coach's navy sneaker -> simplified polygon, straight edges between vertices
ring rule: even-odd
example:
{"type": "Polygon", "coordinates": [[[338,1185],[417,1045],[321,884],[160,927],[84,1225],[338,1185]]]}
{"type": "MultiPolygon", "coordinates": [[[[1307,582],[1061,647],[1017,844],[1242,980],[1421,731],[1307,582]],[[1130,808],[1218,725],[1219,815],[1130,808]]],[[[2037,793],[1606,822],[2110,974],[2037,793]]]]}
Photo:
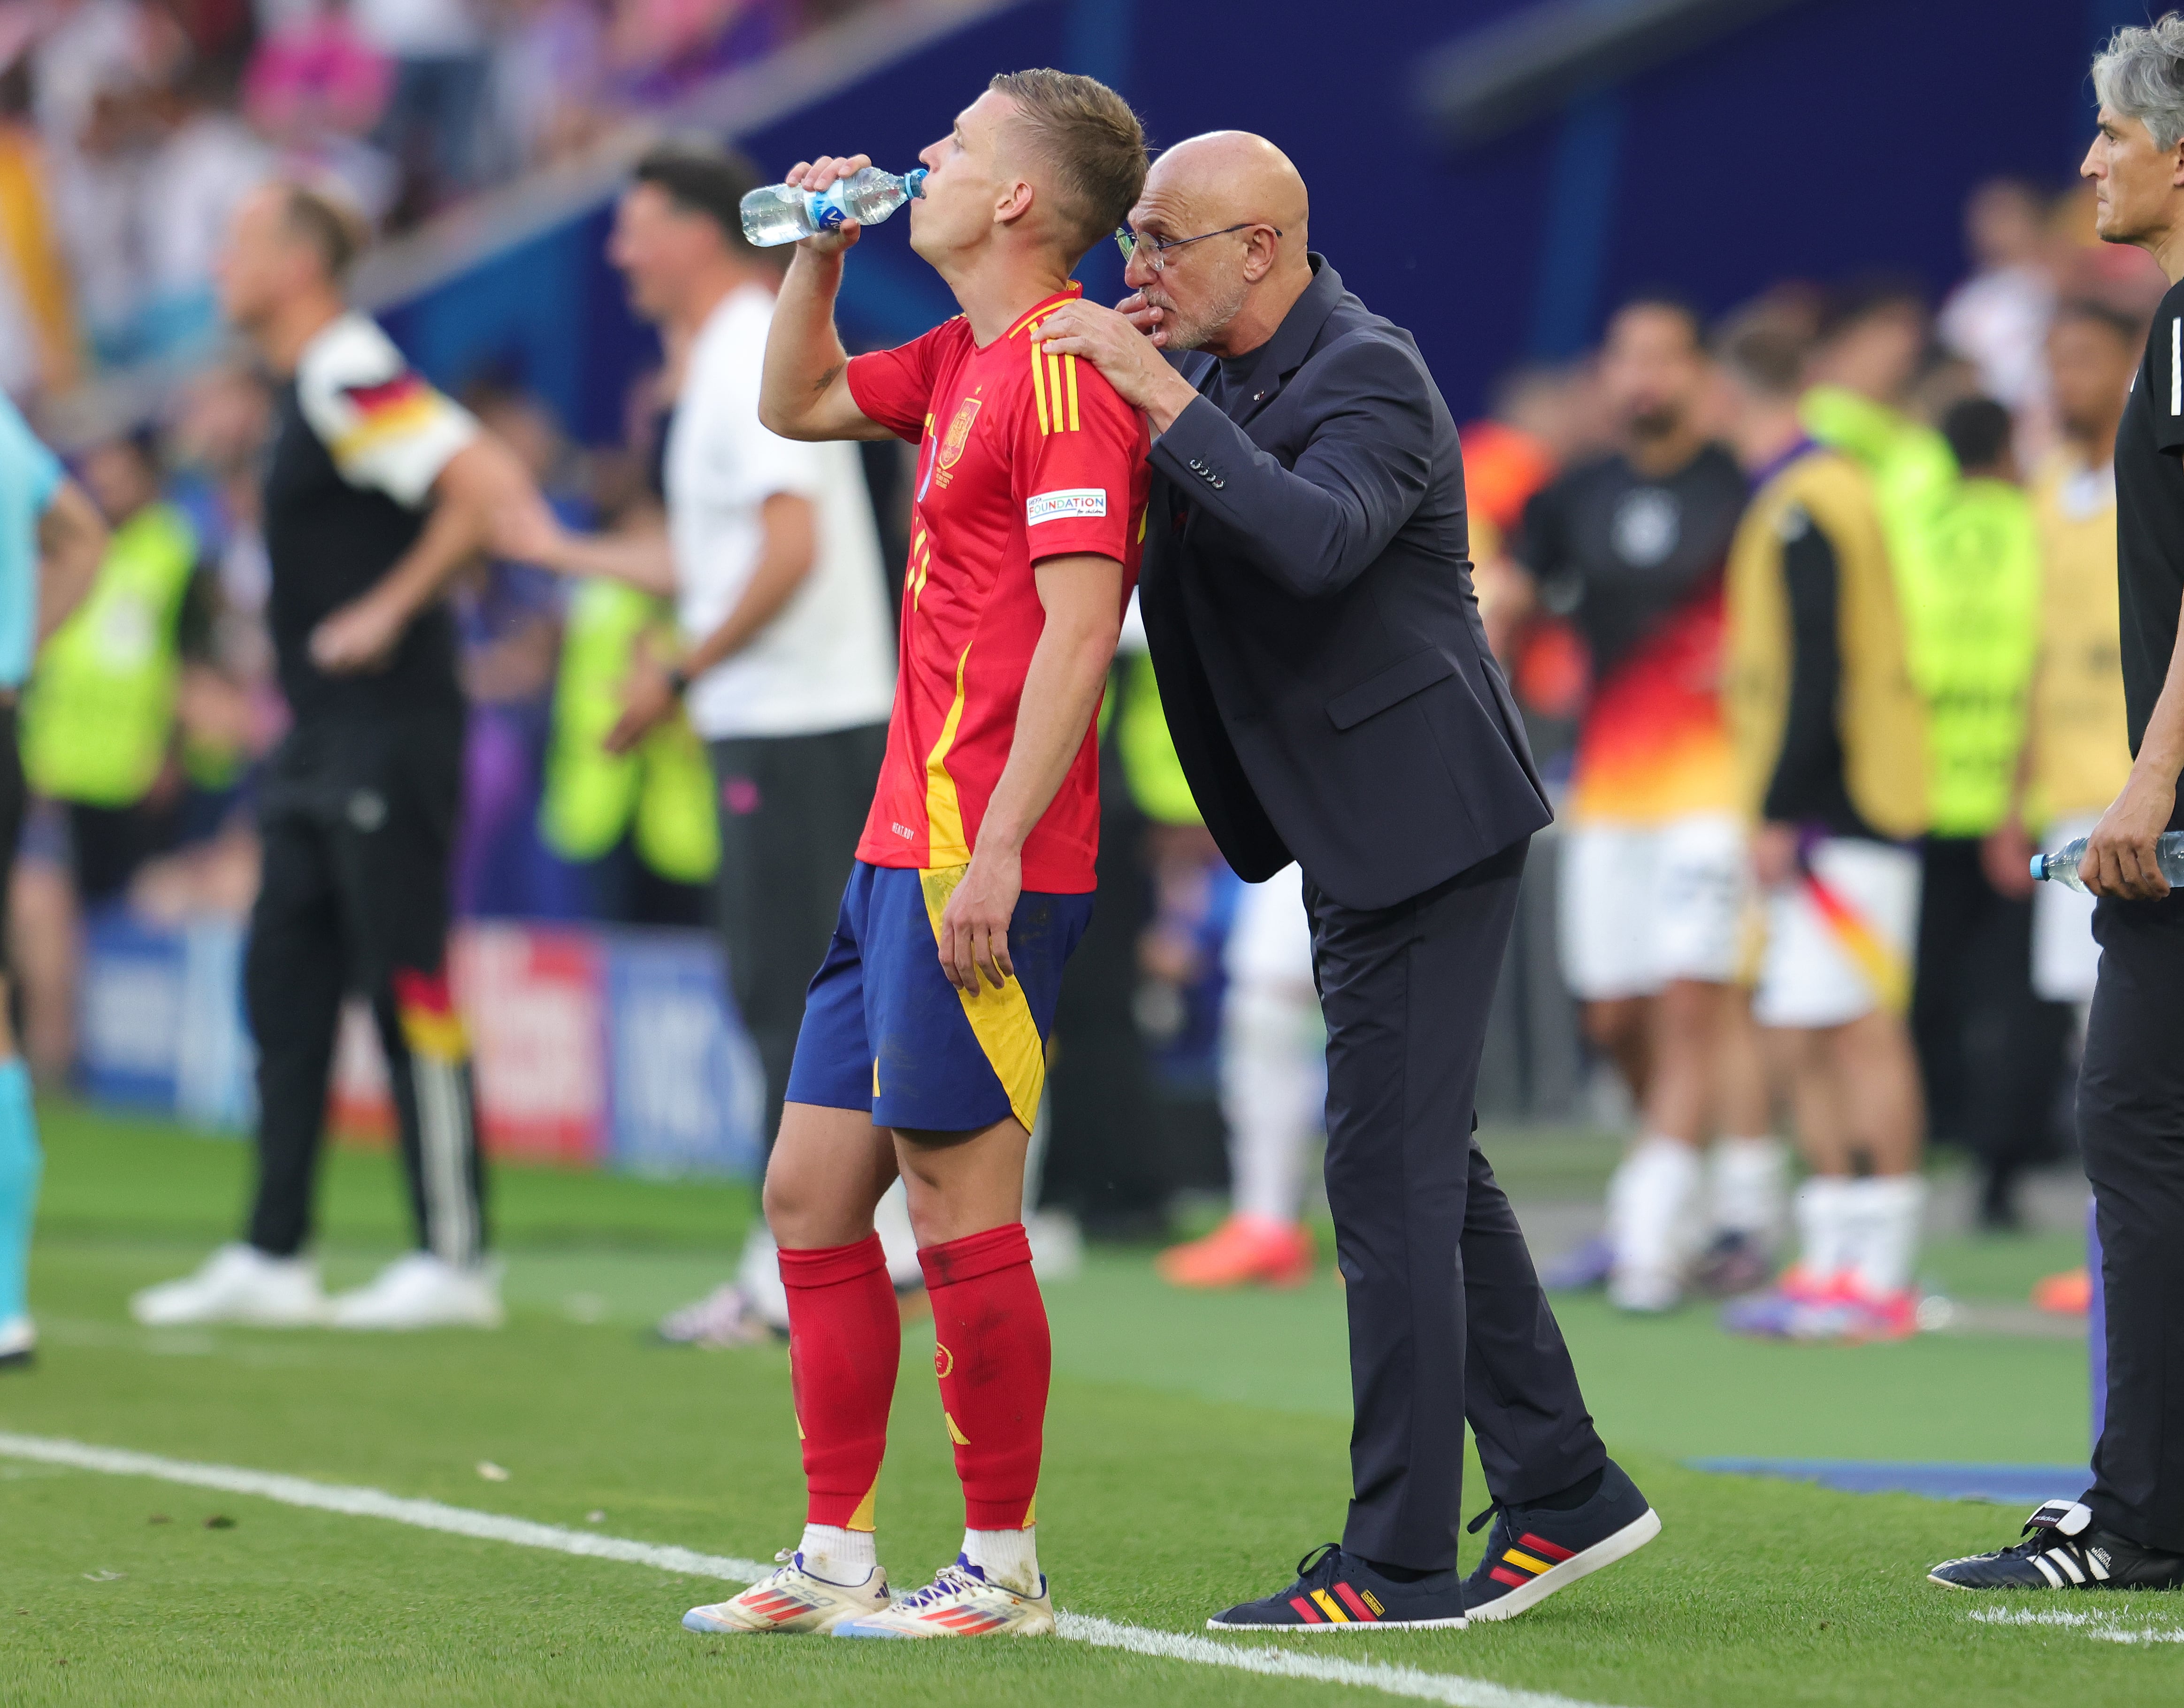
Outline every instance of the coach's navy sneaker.
{"type": "Polygon", "coordinates": [[[2091,1510],[2080,1502],[2056,1499],[2036,1509],[2025,1525],[2022,1541],[1998,1551],[1942,1562],[1928,1573],[1930,1582],[1958,1589],[2166,1589],[2184,1586],[2184,1556],[2152,1550],[2094,1527],[2091,1510]]]}
{"type": "Polygon", "coordinates": [[[1208,1629],[1262,1631],[1271,1629],[1318,1631],[1382,1628],[1464,1628],[1462,1587],[1453,1569],[1429,1574],[1412,1583],[1400,1583],[1383,1575],[1368,1562],[1330,1542],[1301,1560],[1295,1583],[1269,1598],[1240,1605],[1207,1621],[1208,1629]]]}
{"type": "Polygon", "coordinates": [[[1563,1511],[1540,1506],[1490,1506],[1468,1527],[1475,1533],[1490,1517],[1494,1523],[1482,1561],[1464,1583],[1465,1613],[1469,1619],[1504,1620],[1515,1616],[1572,1583],[1635,1551],[1660,1533],[1660,1519],[1625,1472],[1612,1460],[1604,1466],[1597,1489],[1580,1505],[1563,1511]]]}

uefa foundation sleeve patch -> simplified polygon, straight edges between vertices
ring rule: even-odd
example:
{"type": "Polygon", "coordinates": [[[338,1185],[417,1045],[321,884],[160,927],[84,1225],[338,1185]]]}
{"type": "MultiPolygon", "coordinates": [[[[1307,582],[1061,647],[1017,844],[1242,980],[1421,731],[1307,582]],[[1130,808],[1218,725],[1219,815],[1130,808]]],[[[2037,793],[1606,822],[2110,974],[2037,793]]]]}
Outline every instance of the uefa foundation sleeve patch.
{"type": "Polygon", "coordinates": [[[1104,487],[1082,487],[1060,490],[1032,495],[1027,501],[1026,515],[1027,526],[1063,519],[1104,518],[1107,513],[1107,493],[1104,487]]]}

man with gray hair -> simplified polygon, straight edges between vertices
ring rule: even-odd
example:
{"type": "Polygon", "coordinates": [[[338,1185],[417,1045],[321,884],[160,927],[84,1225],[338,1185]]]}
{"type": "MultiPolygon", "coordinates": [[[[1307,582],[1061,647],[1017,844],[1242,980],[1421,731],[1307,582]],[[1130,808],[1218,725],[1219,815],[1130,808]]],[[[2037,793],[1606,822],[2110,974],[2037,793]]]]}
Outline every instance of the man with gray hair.
{"type": "Polygon", "coordinates": [[[2179,648],[2184,575],[2184,17],[2172,12],[2149,27],[2119,29],[2093,64],[2099,127],[2081,171],[2096,185],[2099,236],[2146,249],[2170,279],[2120,427],[2114,453],[2121,663],[2133,764],[2125,787],[2094,829],[2080,871],[2098,900],[2093,930],[2103,952],[2085,1042],[2077,1109],[2082,1155],[2095,1198],[2106,1310],[2106,1405],[2089,1490],[2039,1507],[2014,1546],[1934,1567],[1933,1581],[1959,1588],[2167,1588],[2184,1584],[2184,1321],[2176,1305],[2184,1295],[2184,893],[2175,893],[2158,860],[2158,837],[2184,826],[2176,785],[2184,765],[2184,648],[2179,648]]]}

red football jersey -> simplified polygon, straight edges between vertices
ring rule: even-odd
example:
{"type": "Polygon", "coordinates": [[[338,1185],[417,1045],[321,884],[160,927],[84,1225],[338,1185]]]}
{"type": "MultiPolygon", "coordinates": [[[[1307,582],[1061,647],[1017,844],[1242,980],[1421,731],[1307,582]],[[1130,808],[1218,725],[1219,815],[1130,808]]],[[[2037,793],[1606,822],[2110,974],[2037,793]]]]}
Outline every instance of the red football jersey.
{"type": "MultiPolygon", "coordinates": [[[[1090,364],[1046,351],[1028,336],[1040,319],[1079,292],[1075,285],[1022,315],[1003,336],[981,349],[961,316],[898,349],[854,357],[846,372],[851,395],[866,417],[920,446],[900,632],[899,677],[883,766],[857,858],[877,865],[932,870],[967,864],[1011,748],[1027,670],[1045,620],[1033,573],[1037,562],[1061,555],[1092,553],[1122,563],[1125,602],[1138,575],[1150,481],[1147,423],[1090,364]]],[[[1072,894],[1093,890],[1099,817],[1096,734],[1089,729],[1066,778],[1022,848],[1022,884],[1029,891],[1072,894]]]]}

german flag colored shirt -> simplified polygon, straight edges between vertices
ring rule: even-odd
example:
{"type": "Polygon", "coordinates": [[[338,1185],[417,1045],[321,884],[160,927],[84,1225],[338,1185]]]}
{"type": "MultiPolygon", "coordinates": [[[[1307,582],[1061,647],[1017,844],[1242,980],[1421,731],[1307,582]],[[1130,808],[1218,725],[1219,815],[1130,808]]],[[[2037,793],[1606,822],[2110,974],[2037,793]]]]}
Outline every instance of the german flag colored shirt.
{"type": "MultiPolygon", "coordinates": [[[[853,358],[846,373],[851,395],[864,415],[920,447],[900,629],[899,674],[885,760],[857,858],[877,865],[933,871],[968,863],[988,803],[1008,758],[1028,666],[1045,621],[1033,571],[1043,559],[1096,554],[1123,565],[1125,603],[1139,571],[1150,481],[1147,423],[1090,364],[1048,352],[1029,337],[1041,318],[1079,292],[1075,284],[1022,315],[1003,336],[981,348],[961,316],[899,348],[853,358]]],[[[1099,815],[1096,737],[1089,728],[1068,774],[1022,848],[1022,885],[1028,891],[1076,894],[1093,890],[1099,815]]]]}
{"type": "Polygon", "coordinates": [[[478,423],[411,368],[381,328],[351,312],[329,323],[302,349],[293,376],[276,398],[275,429],[264,489],[264,533],[272,581],[267,609],[282,689],[298,720],[372,720],[425,711],[458,712],[464,702],[457,678],[455,628],[445,602],[435,602],[414,619],[384,669],[334,676],[320,671],[309,654],[309,638],[318,624],[376,586],[416,542],[442,471],[478,435],[478,423]]]}

